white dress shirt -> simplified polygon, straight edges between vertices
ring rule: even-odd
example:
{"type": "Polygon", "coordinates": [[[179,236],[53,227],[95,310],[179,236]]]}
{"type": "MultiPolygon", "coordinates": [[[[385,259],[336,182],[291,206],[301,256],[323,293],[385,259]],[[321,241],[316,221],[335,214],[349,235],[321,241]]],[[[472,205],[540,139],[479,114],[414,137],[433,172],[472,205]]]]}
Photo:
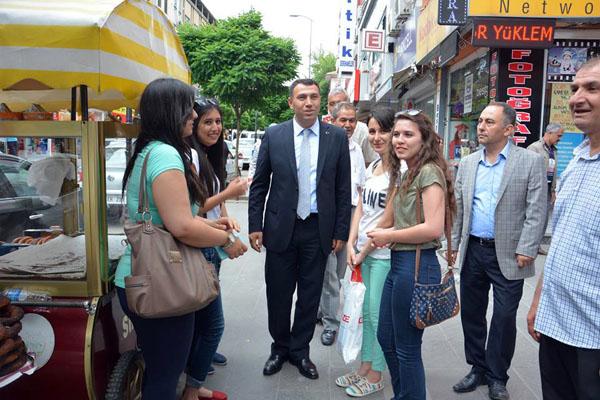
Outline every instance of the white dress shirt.
{"type": "MultiPolygon", "coordinates": [[[[319,141],[320,127],[318,119],[316,119],[314,124],[308,128],[312,132],[309,134],[310,158],[310,180],[311,202],[310,213],[318,213],[317,200],[317,184],[316,180],[317,174],[317,168],[319,148],[319,141]]],[[[294,139],[294,144],[296,164],[298,173],[301,148],[304,128],[302,128],[294,117],[293,121],[294,139]]]]}

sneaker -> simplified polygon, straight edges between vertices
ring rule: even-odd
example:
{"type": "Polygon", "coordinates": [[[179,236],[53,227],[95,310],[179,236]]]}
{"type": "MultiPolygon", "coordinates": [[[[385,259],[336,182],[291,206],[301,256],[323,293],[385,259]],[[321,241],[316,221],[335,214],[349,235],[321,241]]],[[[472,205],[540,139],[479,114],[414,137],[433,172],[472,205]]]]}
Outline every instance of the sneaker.
{"type": "Polygon", "coordinates": [[[364,378],[356,372],[351,372],[349,373],[337,378],[335,381],[336,385],[343,388],[346,388],[350,386],[354,383],[364,378]]]}
{"type": "Polygon", "coordinates": [[[346,394],[352,397],[364,397],[382,390],[384,389],[383,378],[378,381],[379,382],[373,383],[369,382],[364,376],[359,381],[354,383],[350,386],[346,388],[346,394]]]}
{"type": "Polygon", "coordinates": [[[224,366],[227,365],[227,359],[223,354],[216,352],[213,357],[212,362],[212,364],[220,366],[224,366]]]}

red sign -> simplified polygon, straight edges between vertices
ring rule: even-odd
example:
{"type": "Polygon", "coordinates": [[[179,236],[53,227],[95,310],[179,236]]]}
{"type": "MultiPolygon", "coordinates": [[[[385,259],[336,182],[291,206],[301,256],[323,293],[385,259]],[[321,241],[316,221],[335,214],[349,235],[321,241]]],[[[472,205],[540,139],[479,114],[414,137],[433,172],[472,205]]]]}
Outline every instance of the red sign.
{"type": "Polygon", "coordinates": [[[475,19],[473,28],[472,41],[473,46],[490,47],[513,48],[517,47],[524,48],[548,48],[553,47],[554,37],[555,20],[549,19],[540,20],[526,19],[520,19],[516,20],[508,19],[475,19]]]}
{"type": "Polygon", "coordinates": [[[384,30],[364,30],[363,51],[380,52],[384,51],[384,30]]]}

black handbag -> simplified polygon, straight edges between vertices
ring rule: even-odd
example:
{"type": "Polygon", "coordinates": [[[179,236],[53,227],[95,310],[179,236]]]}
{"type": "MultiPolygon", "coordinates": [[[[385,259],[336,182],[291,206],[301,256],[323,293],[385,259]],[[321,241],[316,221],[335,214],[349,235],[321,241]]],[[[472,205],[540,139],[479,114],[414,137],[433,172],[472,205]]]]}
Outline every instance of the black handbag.
{"type": "MultiPolygon", "coordinates": [[[[421,246],[419,243],[416,248],[415,271],[415,279],[409,314],[410,321],[413,326],[419,329],[423,329],[429,326],[435,325],[455,316],[459,313],[460,307],[457,293],[455,288],[453,260],[451,254],[451,237],[449,224],[445,222],[445,231],[447,242],[447,253],[448,269],[439,284],[424,284],[418,283],[418,279],[420,268],[420,260],[421,246]]],[[[421,191],[417,187],[416,204],[417,224],[421,224],[421,191]]],[[[446,201],[446,217],[450,211],[447,199],[446,201]]]]}

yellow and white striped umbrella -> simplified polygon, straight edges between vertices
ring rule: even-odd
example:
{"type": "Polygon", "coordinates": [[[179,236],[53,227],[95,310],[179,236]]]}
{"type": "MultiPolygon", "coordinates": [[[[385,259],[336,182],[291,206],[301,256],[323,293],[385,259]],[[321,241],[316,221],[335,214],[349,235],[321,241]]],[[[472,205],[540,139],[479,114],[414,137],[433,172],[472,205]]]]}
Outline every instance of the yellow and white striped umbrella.
{"type": "Polygon", "coordinates": [[[191,74],[184,52],[173,26],[161,10],[145,0],[0,0],[0,103],[7,103],[13,111],[21,111],[33,103],[42,104],[47,111],[53,111],[70,106],[71,87],[86,84],[89,88],[89,106],[108,110],[124,106],[135,107],[144,88],[151,81],[160,77],[173,77],[190,84],[191,74]]]}

